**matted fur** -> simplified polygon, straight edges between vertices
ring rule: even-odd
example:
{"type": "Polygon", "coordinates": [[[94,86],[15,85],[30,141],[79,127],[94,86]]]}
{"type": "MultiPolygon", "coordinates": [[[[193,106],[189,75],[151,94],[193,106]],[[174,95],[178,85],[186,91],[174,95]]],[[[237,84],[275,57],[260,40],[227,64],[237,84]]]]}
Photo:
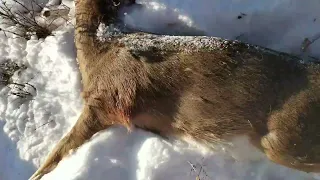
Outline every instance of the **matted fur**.
{"type": "Polygon", "coordinates": [[[117,13],[120,7],[134,3],[127,0],[121,0],[119,7],[113,0],[76,0],[76,20],[75,39],[78,59],[83,85],[83,96],[85,103],[83,111],[77,122],[72,129],[56,146],[49,155],[44,163],[30,179],[37,180],[54,169],[61,160],[70,150],[78,148],[97,132],[116,124],[126,126],[129,130],[132,125],[160,134],[164,137],[186,135],[200,142],[207,144],[227,142],[232,137],[245,134],[250,136],[253,144],[262,150],[272,161],[290,167],[309,172],[319,171],[320,155],[320,84],[319,78],[320,68],[317,64],[302,64],[288,55],[241,43],[212,38],[207,41],[200,40],[200,46],[196,46],[194,40],[200,37],[188,37],[190,41],[175,43],[168,41],[161,41],[162,36],[150,35],[143,33],[137,33],[112,37],[103,43],[99,42],[95,36],[98,25],[103,20],[108,24],[116,19],[117,13]],[[151,39],[159,42],[137,47],[138,42],[151,39]]]}

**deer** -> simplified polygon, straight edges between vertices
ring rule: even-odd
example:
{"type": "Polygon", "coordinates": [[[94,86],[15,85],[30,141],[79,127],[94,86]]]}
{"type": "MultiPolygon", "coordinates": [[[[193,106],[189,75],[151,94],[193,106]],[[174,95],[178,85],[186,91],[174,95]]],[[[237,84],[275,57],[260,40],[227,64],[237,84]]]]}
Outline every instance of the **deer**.
{"type": "Polygon", "coordinates": [[[44,162],[29,179],[37,180],[53,170],[64,157],[68,156],[71,150],[75,150],[89,140],[96,133],[116,125],[127,127],[128,133],[134,127],[155,133],[164,138],[173,137],[188,137],[209,147],[217,143],[228,143],[231,138],[243,135],[249,137],[251,143],[265,154],[271,161],[284,166],[306,172],[320,172],[320,65],[313,62],[304,62],[288,54],[241,42],[212,37],[194,36],[170,36],[160,35],[144,32],[131,32],[116,36],[111,35],[104,41],[100,41],[96,36],[97,29],[100,23],[112,24],[118,22],[118,13],[121,8],[129,7],[135,4],[135,0],[75,0],[76,11],[75,40],[78,62],[82,80],[82,97],[84,101],[82,112],[72,129],[57,143],[44,162]]]}

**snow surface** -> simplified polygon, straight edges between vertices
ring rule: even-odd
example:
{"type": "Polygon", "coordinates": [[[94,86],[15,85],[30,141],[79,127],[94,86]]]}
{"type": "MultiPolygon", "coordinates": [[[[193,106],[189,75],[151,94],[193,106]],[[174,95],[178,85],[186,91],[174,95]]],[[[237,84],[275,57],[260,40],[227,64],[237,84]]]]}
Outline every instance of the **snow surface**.
{"type": "MultiPolygon", "coordinates": [[[[156,32],[163,34],[171,34],[204,35],[215,36],[230,39],[236,39],[269,48],[290,53],[300,54],[301,43],[307,38],[311,41],[320,38],[320,15],[319,11],[320,1],[316,0],[301,1],[297,0],[270,0],[266,1],[262,0],[185,0],[183,2],[175,0],[137,0],[138,3],[144,4],[147,8],[141,8],[137,7],[129,10],[124,19],[127,26],[145,31],[156,32]]],[[[314,42],[308,50],[309,55],[319,57],[320,40],[314,42]]]]}
{"type": "MultiPolygon", "coordinates": [[[[24,64],[28,68],[13,76],[14,82],[32,84],[24,87],[31,95],[23,99],[11,94],[17,91],[22,91],[16,86],[4,87],[0,89],[0,128],[0,167],[0,180],[25,180],[33,173],[60,138],[69,131],[79,116],[83,103],[80,97],[81,87],[81,81],[76,59],[75,49],[73,39],[73,28],[71,24],[61,26],[55,31],[53,36],[42,39],[33,38],[28,41],[0,32],[0,64],[9,58],[18,64],[24,64]]],[[[240,137],[234,143],[234,147],[228,148],[217,146],[219,150],[214,152],[194,143],[175,139],[165,140],[149,132],[137,129],[129,135],[123,127],[114,127],[97,134],[87,143],[61,162],[53,172],[47,175],[42,179],[51,180],[61,179],[66,180],[93,180],[108,179],[119,180],[130,179],[137,180],[186,179],[194,180],[199,173],[201,179],[217,179],[221,180],[240,179],[246,180],[251,179],[320,179],[316,174],[309,174],[297,171],[272,163],[248,143],[247,139],[240,137]]],[[[128,27],[161,34],[196,35],[208,35],[240,40],[286,52],[301,54],[301,45],[305,38],[315,42],[309,46],[305,55],[320,58],[320,40],[317,41],[320,31],[320,1],[316,0],[303,1],[299,0],[196,0],[139,0],[146,8],[127,8],[124,20],[128,27]]],[[[74,6],[72,0],[63,0],[71,9],[70,16],[73,16],[74,6]]],[[[48,0],[41,0],[37,2],[48,3],[48,0]]]]}

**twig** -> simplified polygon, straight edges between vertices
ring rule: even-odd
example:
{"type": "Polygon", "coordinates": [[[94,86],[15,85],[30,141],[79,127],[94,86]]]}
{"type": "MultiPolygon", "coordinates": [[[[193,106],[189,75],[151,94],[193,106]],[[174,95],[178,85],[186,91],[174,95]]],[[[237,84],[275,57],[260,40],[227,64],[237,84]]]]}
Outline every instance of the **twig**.
{"type": "MultiPolygon", "coordinates": [[[[49,35],[51,34],[51,33],[50,29],[55,28],[57,27],[51,25],[59,18],[59,16],[47,23],[47,19],[46,19],[40,15],[41,11],[44,7],[43,7],[34,0],[30,0],[31,2],[31,7],[27,7],[23,2],[16,0],[11,0],[22,8],[15,10],[10,6],[11,7],[9,7],[5,0],[0,0],[0,1],[2,5],[0,5],[0,17],[3,21],[1,22],[0,20],[0,24],[9,24],[9,21],[11,26],[14,25],[19,27],[21,31],[21,34],[5,29],[0,29],[0,30],[4,31],[8,33],[11,33],[24,38],[29,39],[31,38],[30,32],[34,32],[39,38],[44,38],[49,35]],[[42,18],[43,19],[45,23],[41,24],[37,21],[36,17],[42,18]],[[37,9],[39,8],[40,10],[37,9]]],[[[67,21],[66,19],[63,20],[67,21]]]]}

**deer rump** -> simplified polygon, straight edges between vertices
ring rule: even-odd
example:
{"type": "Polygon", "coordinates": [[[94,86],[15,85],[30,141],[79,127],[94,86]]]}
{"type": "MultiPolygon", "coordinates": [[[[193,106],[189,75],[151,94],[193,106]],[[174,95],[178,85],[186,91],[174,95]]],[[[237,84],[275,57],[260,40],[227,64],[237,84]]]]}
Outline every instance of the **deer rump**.
{"type": "Polygon", "coordinates": [[[234,136],[247,135],[251,138],[253,144],[260,149],[274,162],[293,168],[308,172],[315,172],[320,170],[319,146],[320,140],[318,133],[320,126],[320,96],[319,65],[312,63],[300,63],[299,60],[287,54],[235,41],[231,41],[212,37],[194,36],[166,36],[147,33],[125,33],[108,36],[103,42],[98,40],[95,34],[102,19],[107,25],[117,22],[117,13],[125,6],[135,5],[134,1],[122,0],[116,2],[109,0],[77,0],[76,5],[76,17],[75,40],[80,71],[82,76],[84,108],[77,122],[71,130],[55,147],[48,156],[46,160],[30,179],[36,180],[53,170],[62,159],[67,156],[69,151],[77,148],[88,140],[96,133],[113,125],[123,125],[129,129],[134,126],[156,133],[164,137],[177,136],[188,136],[201,143],[209,145],[227,142],[234,136]]]}

